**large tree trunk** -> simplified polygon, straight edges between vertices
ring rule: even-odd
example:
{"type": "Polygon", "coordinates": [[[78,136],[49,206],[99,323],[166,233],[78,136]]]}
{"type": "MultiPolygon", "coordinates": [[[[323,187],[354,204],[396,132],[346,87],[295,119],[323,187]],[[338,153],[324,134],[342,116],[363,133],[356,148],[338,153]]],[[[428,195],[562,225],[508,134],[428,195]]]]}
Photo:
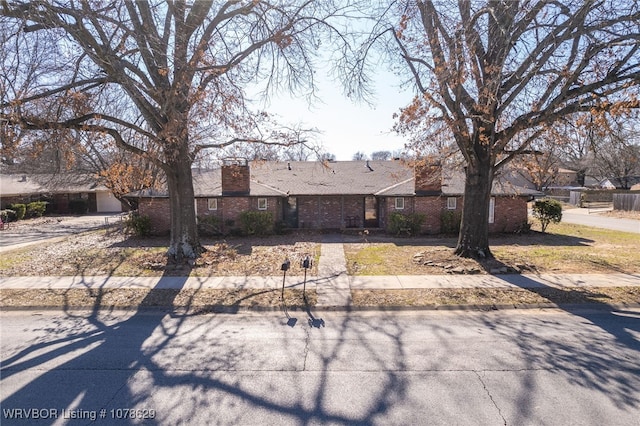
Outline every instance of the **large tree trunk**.
{"type": "Polygon", "coordinates": [[[171,226],[170,244],[167,255],[171,262],[182,263],[190,259],[196,259],[204,250],[199,241],[196,218],[191,163],[187,154],[186,158],[180,155],[168,164],[166,173],[170,204],[171,226]]]}
{"type": "Polygon", "coordinates": [[[469,163],[466,168],[466,178],[464,196],[464,203],[459,236],[455,254],[462,257],[470,257],[478,259],[491,258],[492,254],[489,247],[489,208],[493,178],[493,167],[490,161],[487,159],[469,163]]]}

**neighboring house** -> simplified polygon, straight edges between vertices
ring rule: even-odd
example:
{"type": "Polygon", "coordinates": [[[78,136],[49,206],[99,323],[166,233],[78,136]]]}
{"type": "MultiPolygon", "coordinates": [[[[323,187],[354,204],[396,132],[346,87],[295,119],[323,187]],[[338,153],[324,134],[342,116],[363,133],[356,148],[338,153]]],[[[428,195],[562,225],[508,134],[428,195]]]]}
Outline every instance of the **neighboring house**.
{"type": "Polygon", "coordinates": [[[629,189],[640,182],[640,176],[627,176],[625,177],[608,178],[603,180],[599,183],[600,187],[604,189],[629,189]]]}
{"type": "MultiPolygon", "coordinates": [[[[242,159],[226,159],[221,169],[199,172],[194,170],[194,187],[197,217],[215,216],[226,232],[238,226],[241,212],[251,210],[272,212],[275,222],[281,222],[291,228],[308,229],[387,228],[389,216],[395,211],[404,214],[423,213],[427,216],[422,231],[433,234],[441,232],[441,216],[446,212],[462,213],[464,176],[461,172],[443,171],[440,166],[419,167],[417,171],[400,161],[290,162],[248,162],[242,159]]],[[[501,175],[495,179],[492,192],[490,219],[492,232],[513,232],[527,221],[527,202],[541,193],[515,184],[501,175]]],[[[156,233],[168,232],[170,225],[169,205],[167,192],[143,191],[131,195],[137,199],[140,214],[150,216],[156,233]]]]}
{"type": "Polygon", "coordinates": [[[49,201],[48,211],[55,213],[69,213],[69,201],[76,199],[86,199],[90,213],[117,212],[123,211],[122,205],[107,188],[99,184],[95,178],[89,175],[77,174],[0,174],[0,202],[2,210],[15,203],[28,203],[34,201],[49,201]]]}

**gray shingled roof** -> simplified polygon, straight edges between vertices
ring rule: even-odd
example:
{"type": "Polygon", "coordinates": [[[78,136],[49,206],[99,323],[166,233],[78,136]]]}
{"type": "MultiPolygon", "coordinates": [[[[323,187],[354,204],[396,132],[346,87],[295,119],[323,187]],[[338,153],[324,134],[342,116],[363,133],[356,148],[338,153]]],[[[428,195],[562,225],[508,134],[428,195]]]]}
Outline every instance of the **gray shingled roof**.
{"type": "MultiPolygon", "coordinates": [[[[264,184],[279,191],[293,195],[353,195],[374,194],[391,187],[399,184],[413,177],[412,170],[399,161],[345,161],[324,163],[318,162],[251,162],[251,178],[253,182],[264,184]]],[[[407,190],[402,194],[407,195],[413,194],[413,184],[410,188],[402,188],[407,190]]]]}
{"type": "Polygon", "coordinates": [[[108,189],[104,186],[99,184],[96,178],[87,174],[0,174],[0,193],[3,197],[33,194],[54,193],[75,193],[105,191],[108,189]]]}
{"type": "MultiPolygon", "coordinates": [[[[514,171],[505,170],[500,172],[495,176],[492,188],[491,194],[495,196],[522,195],[543,195],[542,193],[530,187],[531,184],[518,173],[514,171]]],[[[443,195],[463,195],[465,186],[465,176],[463,171],[451,170],[443,170],[443,178],[442,191],[443,195]]]]}
{"type": "MultiPolygon", "coordinates": [[[[314,161],[304,162],[287,162],[255,161],[250,163],[250,196],[269,196],[342,195],[414,196],[415,192],[413,169],[401,161],[347,161],[323,163],[314,161]]],[[[196,197],[222,197],[220,169],[203,171],[194,171],[194,191],[196,197]]],[[[537,191],[527,188],[523,179],[514,173],[499,176],[494,180],[492,195],[539,195],[537,191]]],[[[464,175],[462,171],[444,170],[442,191],[443,195],[462,195],[464,191],[464,175]]],[[[144,197],[167,197],[166,190],[147,190],[135,194],[144,197]]]]}

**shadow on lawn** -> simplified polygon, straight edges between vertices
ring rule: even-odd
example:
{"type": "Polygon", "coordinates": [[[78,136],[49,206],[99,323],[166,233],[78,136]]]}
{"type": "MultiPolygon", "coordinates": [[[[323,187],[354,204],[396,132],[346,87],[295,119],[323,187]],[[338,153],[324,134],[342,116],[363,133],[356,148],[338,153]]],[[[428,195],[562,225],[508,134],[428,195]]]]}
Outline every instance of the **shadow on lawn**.
{"type": "MultiPolygon", "coordinates": [[[[490,235],[490,246],[497,246],[516,245],[521,246],[544,245],[556,247],[557,246],[589,246],[596,241],[590,239],[567,235],[548,233],[543,233],[536,231],[531,231],[527,234],[523,234],[499,233],[490,235]]],[[[361,237],[347,235],[344,239],[344,243],[390,243],[400,247],[405,246],[423,246],[427,247],[434,246],[447,247],[454,249],[457,243],[457,236],[445,235],[421,236],[406,237],[387,235],[380,235],[368,236],[365,240],[361,237]]]]}

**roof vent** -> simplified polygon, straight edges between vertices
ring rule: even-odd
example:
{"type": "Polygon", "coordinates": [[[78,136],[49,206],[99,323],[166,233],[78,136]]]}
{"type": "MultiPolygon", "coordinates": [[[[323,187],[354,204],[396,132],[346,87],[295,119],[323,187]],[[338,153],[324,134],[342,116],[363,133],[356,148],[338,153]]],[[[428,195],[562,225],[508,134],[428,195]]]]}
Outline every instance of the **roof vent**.
{"type": "Polygon", "coordinates": [[[373,170],[369,163],[369,160],[366,161],[366,166],[370,171],[374,171],[374,168],[373,170]]]}
{"type": "Polygon", "coordinates": [[[22,175],[19,181],[20,182],[27,182],[27,177],[26,175],[22,175]]]}

